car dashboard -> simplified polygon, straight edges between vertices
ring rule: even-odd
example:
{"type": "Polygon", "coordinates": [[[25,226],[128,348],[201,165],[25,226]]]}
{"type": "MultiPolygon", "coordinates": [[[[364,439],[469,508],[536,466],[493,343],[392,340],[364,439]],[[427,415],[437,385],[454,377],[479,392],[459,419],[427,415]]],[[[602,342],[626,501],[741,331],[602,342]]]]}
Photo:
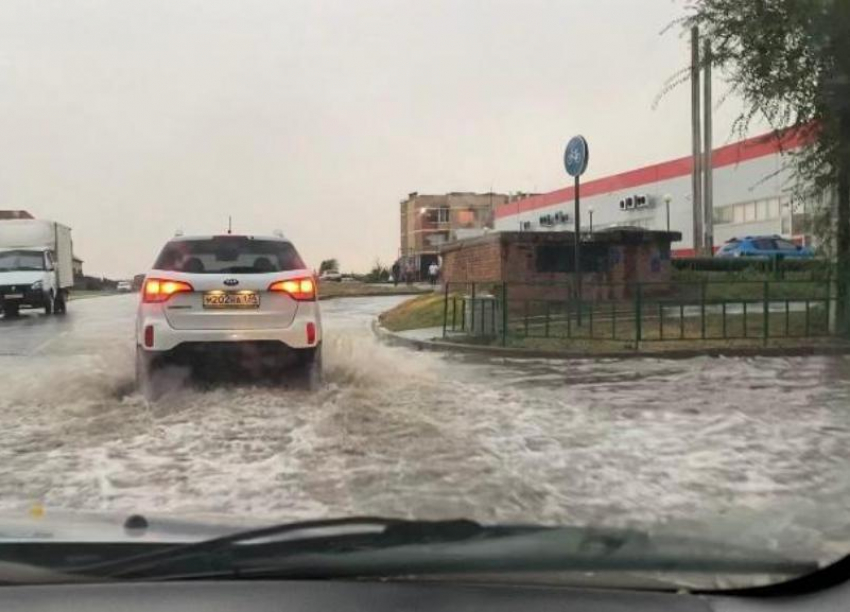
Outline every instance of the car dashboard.
{"type": "Polygon", "coordinates": [[[242,612],[377,612],[403,610],[431,611],[452,610],[499,612],[647,612],[654,611],[677,612],[700,611],[735,612],[785,610],[837,611],[850,609],[850,587],[847,583],[819,592],[800,596],[764,597],[697,595],[682,593],[592,589],[547,586],[477,585],[402,582],[234,580],[230,581],[150,582],[33,586],[6,586],[0,593],[0,611],[51,610],[97,612],[157,612],[176,611],[221,612],[235,610],[242,612]]]}

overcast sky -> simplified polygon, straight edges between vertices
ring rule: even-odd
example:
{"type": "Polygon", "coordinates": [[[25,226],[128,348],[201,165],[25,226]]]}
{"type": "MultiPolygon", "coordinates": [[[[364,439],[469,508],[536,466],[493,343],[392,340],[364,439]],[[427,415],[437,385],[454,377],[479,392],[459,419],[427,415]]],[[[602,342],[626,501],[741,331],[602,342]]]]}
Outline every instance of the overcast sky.
{"type": "MultiPolygon", "coordinates": [[[[163,243],[179,228],[188,234],[221,232],[232,214],[236,232],[265,233],[283,229],[314,268],[322,258],[338,257],[344,270],[365,270],[378,258],[390,264],[398,250],[398,203],[409,192],[553,190],[567,183],[561,163],[563,145],[572,134],[583,133],[592,147],[588,179],[689,153],[689,89],[682,86],[653,110],[652,102],[667,77],[688,62],[687,44],[677,33],[659,34],[668,22],[683,13],[683,3],[670,0],[102,0],[4,0],[0,5],[0,208],[24,209],[73,227],[75,246],[89,273],[120,277],[147,270],[163,243]]],[[[715,115],[715,144],[727,141],[732,105],[715,115]]]]}

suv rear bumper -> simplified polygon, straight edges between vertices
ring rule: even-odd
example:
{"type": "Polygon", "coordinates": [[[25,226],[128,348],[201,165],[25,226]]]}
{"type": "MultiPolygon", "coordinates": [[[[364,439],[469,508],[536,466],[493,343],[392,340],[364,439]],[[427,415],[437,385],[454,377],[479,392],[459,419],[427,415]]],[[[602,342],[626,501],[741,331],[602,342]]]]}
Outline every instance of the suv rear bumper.
{"type": "Polygon", "coordinates": [[[136,342],[139,347],[146,352],[161,353],[173,350],[183,345],[211,345],[225,343],[280,343],[281,348],[306,349],[316,347],[322,341],[322,331],[318,304],[313,302],[300,305],[296,315],[289,326],[285,328],[241,329],[225,329],[221,330],[209,329],[175,329],[170,326],[158,305],[142,305],[137,319],[136,342]],[[149,345],[145,343],[145,329],[152,326],[153,343],[149,345]],[[315,337],[312,343],[308,342],[307,324],[313,324],[315,331],[315,337]]]}

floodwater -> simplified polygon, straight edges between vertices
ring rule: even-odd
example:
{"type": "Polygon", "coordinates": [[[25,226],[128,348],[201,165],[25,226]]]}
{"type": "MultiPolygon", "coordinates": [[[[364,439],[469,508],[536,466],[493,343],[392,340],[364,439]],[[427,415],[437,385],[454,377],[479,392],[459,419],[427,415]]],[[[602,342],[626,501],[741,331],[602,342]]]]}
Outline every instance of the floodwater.
{"type": "Polygon", "coordinates": [[[511,360],[417,352],[378,343],[369,329],[373,317],[402,298],[343,299],[324,303],[326,385],[319,391],[236,384],[205,390],[187,386],[150,405],[134,391],[133,296],[73,301],[66,319],[33,315],[0,324],[0,510],[17,510],[40,502],[46,509],[221,515],[272,521],[361,514],[430,518],[467,517],[489,522],[631,525],[684,529],[693,534],[831,558],[846,554],[850,546],[850,359],[839,357],[599,361],[511,360]]]}

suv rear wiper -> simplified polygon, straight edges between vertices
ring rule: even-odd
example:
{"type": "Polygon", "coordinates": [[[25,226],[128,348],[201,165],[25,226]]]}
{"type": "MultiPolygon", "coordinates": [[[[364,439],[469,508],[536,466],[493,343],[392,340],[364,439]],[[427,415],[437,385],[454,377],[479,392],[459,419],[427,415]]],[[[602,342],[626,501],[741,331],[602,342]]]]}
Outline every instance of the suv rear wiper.
{"type": "Polygon", "coordinates": [[[457,542],[484,536],[507,535],[544,529],[535,527],[484,527],[471,520],[425,521],[373,517],[350,517],[286,523],[244,531],[195,543],[171,546],[165,549],[107,562],[65,569],[69,573],[89,577],[112,578],[162,578],[186,571],[195,574],[199,570],[220,572],[229,568],[244,555],[254,558],[304,553],[348,552],[404,545],[457,542]],[[308,533],[281,540],[281,535],[308,533]],[[257,544],[245,545],[258,540],[257,544]]]}

